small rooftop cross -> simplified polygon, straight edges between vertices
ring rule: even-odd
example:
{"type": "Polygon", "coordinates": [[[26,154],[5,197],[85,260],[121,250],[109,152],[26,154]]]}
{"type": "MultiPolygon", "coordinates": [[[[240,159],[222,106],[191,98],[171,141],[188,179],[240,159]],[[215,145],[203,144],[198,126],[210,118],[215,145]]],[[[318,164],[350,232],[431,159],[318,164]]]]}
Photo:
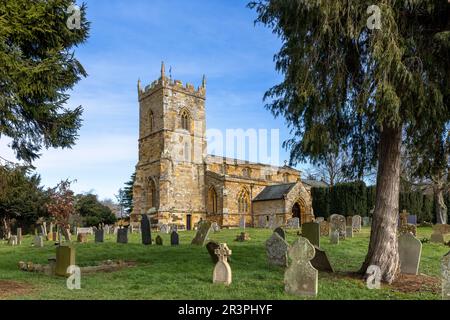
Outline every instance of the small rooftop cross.
{"type": "Polygon", "coordinates": [[[219,249],[218,247],[215,251],[215,254],[219,257],[219,261],[227,262],[227,257],[232,255],[232,251],[228,248],[227,244],[220,244],[219,249]]]}

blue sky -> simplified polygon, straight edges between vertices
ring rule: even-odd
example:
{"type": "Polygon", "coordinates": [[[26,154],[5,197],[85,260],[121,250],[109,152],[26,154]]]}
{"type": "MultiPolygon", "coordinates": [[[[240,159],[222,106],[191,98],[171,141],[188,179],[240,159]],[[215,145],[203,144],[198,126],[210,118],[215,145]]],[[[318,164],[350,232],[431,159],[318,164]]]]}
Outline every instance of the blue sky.
{"type": "MultiPolygon", "coordinates": [[[[139,77],[145,86],[159,77],[161,61],[165,61],[168,70],[171,65],[173,78],[199,85],[204,73],[207,77],[207,127],[223,130],[237,128],[280,129],[280,143],[290,136],[283,119],[276,119],[263,106],[262,98],[265,91],[282,79],[274,68],[273,55],[279,50],[281,43],[269,30],[260,25],[254,25],[255,12],[245,7],[248,1],[204,0],[181,1],[177,0],[87,0],[89,20],[92,24],[90,37],[85,44],[76,49],[76,55],[90,75],[78,83],[72,92],[69,107],[81,105],[85,108],[83,125],[77,145],[70,150],[46,150],[35,164],[46,186],[52,186],[62,179],[68,178],[77,180],[73,187],[76,192],[94,191],[102,198],[112,198],[129,178],[137,162],[138,108],[136,84],[139,77]]],[[[12,160],[14,155],[5,147],[7,140],[0,141],[0,154],[12,160]]],[[[288,153],[280,148],[280,163],[288,159],[288,153]]]]}

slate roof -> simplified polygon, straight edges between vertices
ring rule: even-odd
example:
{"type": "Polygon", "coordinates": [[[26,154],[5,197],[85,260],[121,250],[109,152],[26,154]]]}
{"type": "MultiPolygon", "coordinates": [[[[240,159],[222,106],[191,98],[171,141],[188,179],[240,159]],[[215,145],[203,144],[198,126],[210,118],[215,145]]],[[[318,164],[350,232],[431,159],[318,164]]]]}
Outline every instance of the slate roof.
{"type": "Polygon", "coordinates": [[[323,181],[311,180],[306,179],[302,179],[302,181],[303,183],[308,185],[314,188],[324,188],[329,187],[329,185],[323,181]]]}
{"type": "Polygon", "coordinates": [[[284,196],[289,193],[296,184],[297,183],[292,183],[290,184],[282,184],[278,185],[268,186],[252,201],[255,202],[260,201],[277,200],[284,199],[284,196]]]}

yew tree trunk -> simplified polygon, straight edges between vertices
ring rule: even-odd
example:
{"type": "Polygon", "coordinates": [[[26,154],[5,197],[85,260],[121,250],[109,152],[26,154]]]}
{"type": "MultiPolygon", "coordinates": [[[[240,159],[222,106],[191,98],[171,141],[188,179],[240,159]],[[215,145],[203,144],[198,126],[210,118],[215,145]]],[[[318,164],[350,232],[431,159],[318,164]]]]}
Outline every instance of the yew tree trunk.
{"type": "Polygon", "coordinates": [[[391,128],[385,125],[380,133],[377,181],[375,209],[373,215],[372,226],[368,253],[360,271],[366,273],[367,268],[372,265],[378,266],[381,271],[381,280],[390,283],[395,280],[399,270],[399,260],[397,234],[397,230],[399,211],[399,200],[401,153],[402,127],[391,128]]]}

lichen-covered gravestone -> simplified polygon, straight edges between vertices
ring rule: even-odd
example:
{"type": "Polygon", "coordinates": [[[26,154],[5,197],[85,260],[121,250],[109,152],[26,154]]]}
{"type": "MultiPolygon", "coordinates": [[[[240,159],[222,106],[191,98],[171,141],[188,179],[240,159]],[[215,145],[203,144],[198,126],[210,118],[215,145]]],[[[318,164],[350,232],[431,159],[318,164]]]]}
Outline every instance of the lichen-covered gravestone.
{"type": "Polygon", "coordinates": [[[320,226],[318,223],[314,222],[309,222],[311,223],[306,223],[302,225],[302,236],[309,240],[312,245],[317,247],[320,248],[320,226]]]}
{"type": "Polygon", "coordinates": [[[361,220],[361,216],[357,215],[356,215],[352,217],[352,222],[353,232],[360,232],[361,230],[361,226],[362,222],[361,220]]]}
{"type": "Polygon", "coordinates": [[[442,299],[445,300],[450,300],[450,252],[443,257],[442,262],[441,269],[442,267],[442,299]]]}
{"type": "Polygon", "coordinates": [[[194,238],[191,243],[193,245],[198,245],[203,246],[207,240],[208,236],[210,232],[212,223],[208,221],[205,221],[200,224],[199,224],[197,232],[194,238]]]}
{"type": "Polygon", "coordinates": [[[400,263],[400,269],[401,273],[406,274],[411,274],[416,275],[418,274],[421,256],[422,247],[422,243],[411,234],[409,233],[400,235],[398,242],[398,246],[400,263]]]}
{"type": "Polygon", "coordinates": [[[218,261],[214,269],[213,274],[213,284],[221,284],[230,285],[232,281],[232,273],[231,268],[227,260],[227,256],[231,256],[232,252],[228,247],[227,244],[220,244],[219,248],[216,249],[215,252],[218,257],[218,261]]]}
{"type": "Polygon", "coordinates": [[[341,215],[333,214],[330,218],[330,232],[333,233],[336,229],[339,233],[339,236],[340,240],[345,239],[346,235],[346,221],[345,217],[341,215]]]}
{"type": "Polygon", "coordinates": [[[270,238],[266,242],[266,251],[268,258],[268,262],[270,265],[274,265],[278,266],[287,267],[288,263],[288,251],[289,245],[278,233],[274,232],[270,238]]]}
{"type": "Polygon", "coordinates": [[[300,219],[298,218],[292,218],[287,221],[287,223],[286,227],[288,228],[295,229],[299,229],[300,227],[300,219]]]}
{"type": "Polygon", "coordinates": [[[318,271],[312,266],[310,261],[315,257],[315,247],[305,238],[299,237],[289,249],[288,251],[291,262],[284,275],[285,291],[289,294],[305,296],[316,296],[318,292],[318,271]]]}
{"type": "Polygon", "coordinates": [[[149,216],[144,214],[143,216],[142,214],[141,226],[141,230],[142,244],[146,245],[150,245],[152,244],[151,231],[150,219],[149,216]]]}
{"type": "Polygon", "coordinates": [[[330,227],[328,222],[327,221],[323,221],[319,223],[320,227],[320,236],[329,236],[330,231],[330,227]]]}

